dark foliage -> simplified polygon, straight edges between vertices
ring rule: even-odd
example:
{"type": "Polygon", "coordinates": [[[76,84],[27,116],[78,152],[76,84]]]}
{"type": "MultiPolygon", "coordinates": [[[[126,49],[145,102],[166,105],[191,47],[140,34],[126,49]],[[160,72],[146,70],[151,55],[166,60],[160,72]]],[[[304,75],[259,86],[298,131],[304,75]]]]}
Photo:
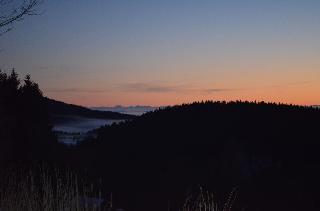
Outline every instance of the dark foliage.
{"type": "Polygon", "coordinates": [[[27,75],[22,84],[16,72],[13,69],[10,75],[0,71],[0,152],[0,161],[18,160],[25,161],[39,159],[48,159],[52,152],[55,139],[51,132],[51,126],[49,125],[49,121],[46,104],[41,91],[36,83],[32,81],[29,75],[27,75]]]}

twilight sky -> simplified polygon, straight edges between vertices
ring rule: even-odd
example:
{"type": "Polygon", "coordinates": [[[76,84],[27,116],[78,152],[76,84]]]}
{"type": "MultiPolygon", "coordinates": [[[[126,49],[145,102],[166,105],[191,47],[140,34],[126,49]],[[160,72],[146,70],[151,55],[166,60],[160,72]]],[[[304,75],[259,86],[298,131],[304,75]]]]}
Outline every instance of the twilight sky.
{"type": "Polygon", "coordinates": [[[23,76],[29,72],[40,86],[46,96],[67,102],[89,106],[136,105],[168,105],[199,100],[261,100],[308,105],[313,104],[320,104],[320,0],[130,0],[45,0],[40,9],[41,16],[28,17],[25,21],[18,23],[12,31],[0,37],[0,69],[7,70],[13,67],[23,76]]]}

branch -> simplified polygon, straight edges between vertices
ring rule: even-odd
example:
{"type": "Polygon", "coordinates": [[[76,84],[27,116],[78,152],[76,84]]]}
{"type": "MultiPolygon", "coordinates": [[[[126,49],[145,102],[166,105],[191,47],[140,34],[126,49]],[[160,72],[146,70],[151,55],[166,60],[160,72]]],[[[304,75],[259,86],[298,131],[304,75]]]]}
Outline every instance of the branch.
{"type": "MultiPolygon", "coordinates": [[[[22,20],[25,16],[36,15],[35,10],[36,7],[40,4],[40,0],[24,0],[22,4],[18,7],[17,8],[12,10],[8,16],[1,16],[0,19],[0,29],[14,23],[14,22],[22,20]]],[[[0,1],[1,4],[0,5],[1,5],[6,1],[0,1]]]]}

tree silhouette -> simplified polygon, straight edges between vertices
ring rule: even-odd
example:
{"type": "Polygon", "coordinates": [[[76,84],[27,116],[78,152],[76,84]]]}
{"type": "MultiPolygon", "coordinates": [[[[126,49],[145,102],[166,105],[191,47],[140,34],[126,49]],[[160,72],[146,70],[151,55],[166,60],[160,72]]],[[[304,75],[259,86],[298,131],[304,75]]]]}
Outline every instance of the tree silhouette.
{"type": "Polygon", "coordinates": [[[6,33],[7,32],[11,30],[13,25],[15,22],[23,20],[26,16],[30,16],[38,14],[36,12],[36,7],[40,4],[40,0],[0,0],[0,34],[6,33]]]}
{"type": "Polygon", "coordinates": [[[0,113],[1,117],[0,122],[0,142],[1,160],[21,160],[44,159],[52,149],[54,142],[54,140],[49,122],[48,114],[45,101],[41,91],[36,83],[32,81],[30,75],[26,76],[23,85],[14,69],[13,69],[10,75],[0,71],[0,113]]]}

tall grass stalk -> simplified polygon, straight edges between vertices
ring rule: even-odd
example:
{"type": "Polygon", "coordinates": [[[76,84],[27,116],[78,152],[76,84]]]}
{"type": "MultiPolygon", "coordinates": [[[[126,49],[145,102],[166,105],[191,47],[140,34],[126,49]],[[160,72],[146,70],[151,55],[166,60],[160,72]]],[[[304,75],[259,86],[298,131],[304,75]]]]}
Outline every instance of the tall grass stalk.
{"type": "Polygon", "coordinates": [[[180,211],[232,211],[233,205],[236,198],[236,189],[233,189],[233,190],[229,195],[227,200],[222,207],[222,209],[218,201],[214,196],[214,194],[207,191],[200,187],[200,191],[198,194],[194,195],[190,195],[185,201],[180,211]]]}
{"type": "Polygon", "coordinates": [[[86,199],[89,197],[97,196],[101,196],[101,193],[97,194],[93,189],[88,187],[84,182],[79,180],[77,174],[69,170],[62,170],[57,168],[51,169],[44,165],[30,168],[11,168],[1,172],[0,191],[0,211],[51,211],[71,211],[87,211],[100,210],[100,208],[88,203],[86,199]]]}

